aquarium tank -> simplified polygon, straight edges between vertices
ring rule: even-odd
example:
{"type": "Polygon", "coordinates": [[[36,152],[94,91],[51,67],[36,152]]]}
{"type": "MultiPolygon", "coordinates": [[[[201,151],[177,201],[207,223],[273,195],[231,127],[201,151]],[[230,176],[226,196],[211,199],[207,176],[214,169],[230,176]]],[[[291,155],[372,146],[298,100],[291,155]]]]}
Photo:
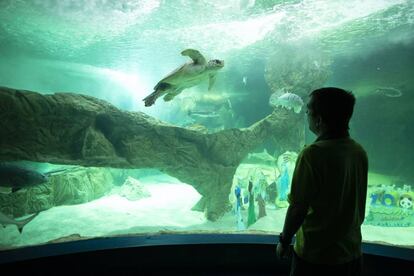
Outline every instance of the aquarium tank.
{"type": "Polygon", "coordinates": [[[351,136],[365,147],[369,157],[369,178],[365,220],[362,228],[363,242],[414,248],[414,114],[414,2],[401,0],[333,1],[307,0],[179,0],[1,0],[0,8],[0,225],[0,250],[99,238],[173,234],[226,234],[277,235],[282,231],[293,170],[299,151],[317,138],[309,131],[305,112],[310,92],[316,88],[333,86],[352,91],[356,97],[356,105],[350,125],[351,136]]]}

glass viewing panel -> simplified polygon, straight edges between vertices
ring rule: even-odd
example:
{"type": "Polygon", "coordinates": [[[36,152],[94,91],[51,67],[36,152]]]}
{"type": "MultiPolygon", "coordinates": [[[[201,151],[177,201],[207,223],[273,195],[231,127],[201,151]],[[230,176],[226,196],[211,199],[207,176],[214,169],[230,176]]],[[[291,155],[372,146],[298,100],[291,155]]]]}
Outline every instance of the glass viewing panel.
{"type": "Polygon", "coordinates": [[[302,147],[315,139],[308,129],[305,108],[310,90],[325,86],[336,86],[353,91],[358,101],[350,125],[351,136],[363,145],[369,156],[369,178],[365,220],[362,229],[364,241],[403,247],[414,247],[414,143],[414,116],[412,110],[414,103],[414,9],[412,1],[301,1],[297,0],[275,1],[234,0],[166,1],[156,0],[122,1],[0,1],[0,137],[0,225],[0,250],[19,247],[100,237],[165,233],[224,233],[277,234],[281,232],[288,204],[287,199],[296,159],[302,147]],[[71,92],[53,103],[68,103],[67,111],[45,104],[32,105],[22,103],[22,109],[8,110],[3,95],[11,95],[17,89],[24,95],[32,91],[51,98],[53,93],[71,92]],[[105,106],[113,105],[116,109],[92,119],[94,123],[84,127],[88,117],[101,103],[105,106]],[[33,130],[20,126],[29,119],[33,130]],[[93,97],[92,103],[80,94],[93,97]],[[26,111],[31,109],[36,111],[29,116],[26,111]],[[5,131],[15,131],[12,137],[5,131]]]}

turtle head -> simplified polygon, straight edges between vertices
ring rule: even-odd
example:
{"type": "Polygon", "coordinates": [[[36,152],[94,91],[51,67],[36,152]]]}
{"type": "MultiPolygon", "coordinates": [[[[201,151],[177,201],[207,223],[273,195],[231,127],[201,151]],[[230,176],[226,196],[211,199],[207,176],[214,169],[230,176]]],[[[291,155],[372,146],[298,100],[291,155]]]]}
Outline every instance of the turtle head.
{"type": "Polygon", "coordinates": [[[224,61],[222,60],[215,59],[208,61],[207,67],[212,70],[218,70],[224,67],[224,61]]]}

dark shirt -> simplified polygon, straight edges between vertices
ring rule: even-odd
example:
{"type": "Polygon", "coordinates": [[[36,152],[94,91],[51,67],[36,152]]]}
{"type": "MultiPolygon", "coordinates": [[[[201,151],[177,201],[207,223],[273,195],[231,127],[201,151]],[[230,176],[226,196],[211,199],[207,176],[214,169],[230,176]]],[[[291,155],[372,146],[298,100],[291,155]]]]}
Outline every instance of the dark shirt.
{"type": "Polygon", "coordinates": [[[364,219],[367,188],[368,162],[365,150],[345,133],[337,134],[322,136],[312,144],[304,148],[298,157],[292,181],[291,191],[289,197],[289,204],[299,204],[303,206],[309,206],[307,214],[303,223],[296,234],[294,249],[297,255],[308,262],[324,264],[336,264],[345,263],[361,256],[361,225],[364,219]]]}

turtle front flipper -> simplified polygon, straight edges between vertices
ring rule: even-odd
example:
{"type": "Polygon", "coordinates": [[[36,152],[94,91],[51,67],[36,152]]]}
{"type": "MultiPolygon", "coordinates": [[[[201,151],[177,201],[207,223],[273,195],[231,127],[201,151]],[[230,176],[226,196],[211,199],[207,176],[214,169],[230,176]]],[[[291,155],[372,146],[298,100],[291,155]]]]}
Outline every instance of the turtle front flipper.
{"type": "Polygon", "coordinates": [[[156,90],[142,100],[145,102],[145,106],[148,107],[153,105],[157,99],[163,95],[168,92],[168,91],[171,87],[171,85],[167,83],[159,83],[154,89],[156,90]]]}
{"type": "Polygon", "coordinates": [[[209,77],[209,82],[208,91],[212,91],[211,90],[215,83],[216,79],[216,74],[210,74],[209,77]]]}
{"type": "Polygon", "coordinates": [[[193,49],[187,49],[183,51],[182,50],[181,55],[186,56],[188,56],[193,60],[194,64],[203,65],[207,64],[206,63],[206,60],[202,54],[197,50],[193,49]]]}

